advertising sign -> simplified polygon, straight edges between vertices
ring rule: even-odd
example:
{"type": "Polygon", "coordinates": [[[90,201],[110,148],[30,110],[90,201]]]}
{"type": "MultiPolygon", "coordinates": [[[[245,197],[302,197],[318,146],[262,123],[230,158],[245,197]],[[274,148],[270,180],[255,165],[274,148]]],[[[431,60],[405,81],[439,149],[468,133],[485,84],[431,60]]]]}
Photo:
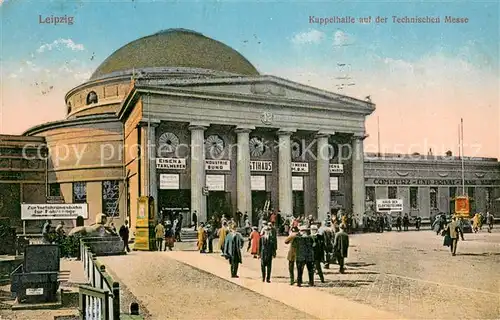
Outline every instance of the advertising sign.
{"type": "Polygon", "coordinates": [[[230,171],[230,160],[205,160],[205,170],[210,171],[230,171]]]}
{"type": "Polygon", "coordinates": [[[157,158],[156,161],[156,169],[160,169],[183,170],[186,169],[186,159],[176,158],[157,158]]]}
{"type": "Polygon", "coordinates": [[[291,171],[294,173],[308,173],[309,171],[309,167],[307,162],[292,162],[291,165],[291,171]]]}
{"type": "Polygon", "coordinates": [[[376,211],[383,211],[402,212],[403,210],[403,200],[401,199],[377,199],[376,202],[376,211]]]}
{"type": "Polygon", "coordinates": [[[272,161],[250,161],[250,170],[253,171],[268,172],[272,172],[272,161]]]}
{"type": "Polygon", "coordinates": [[[332,173],[340,174],[344,172],[343,165],[344,164],[329,164],[329,172],[332,173]]]}
{"type": "Polygon", "coordinates": [[[459,196],[455,198],[455,214],[468,217],[470,213],[470,202],[468,196],[459,196]]]}
{"type": "Polygon", "coordinates": [[[160,174],[160,189],[171,189],[169,190],[175,189],[175,190],[180,188],[179,174],[160,174]]]}
{"type": "Polygon", "coordinates": [[[292,176],[292,190],[295,191],[302,191],[304,190],[303,185],[304,185],[303,181],[303,177],[301,176],[292,176]]]}
{"type": "Polygon", "coordinates": [[[21,204],[21,220],[44,220],[48,219],[59,220],[71,220],[75,219],[79,216],[81,216],[85,219],[88,219],[88,206],[85,202],[80,204],[21,204]]]}
{"type": "Polygon", "coordinates": [[[265,176],[251,176],[251,190],[260,191],[265,191],[266,189],[266,181],[265,176]]]}
{"type": "Polygon", "coordinates": [[[330,191],[338,191],[339,189],[339,182],[338,177],[330,177],[330,191]]]}
{"type": "Polygon", "coordinates": [[[206,175],[206,187],[207,187],[209,191],[225,191],[225,176],[223,175],[206,175]]]}

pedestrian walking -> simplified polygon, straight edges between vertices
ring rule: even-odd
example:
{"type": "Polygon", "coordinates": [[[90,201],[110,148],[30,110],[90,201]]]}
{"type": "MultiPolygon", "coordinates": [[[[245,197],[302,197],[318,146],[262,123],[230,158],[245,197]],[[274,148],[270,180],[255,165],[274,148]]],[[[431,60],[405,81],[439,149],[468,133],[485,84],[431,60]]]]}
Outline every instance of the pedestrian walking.
{"type": "Polygon", "coordinates": [[[165,234],[165,229],[161,221],[158,221],[158,223],[155,228],[156,242],[156,246],[158,251],[162,251],[162,246],[165,234]]]}
{"type": "Polygon", "coordinates": [[[340,225],[340,230],[339,232],[335,234],[334,245],[334,250],[339,266],[339,270],[340,274],[345,272],[345,267],[344,265],[345,261],[345,257],[346,259],[348,255],[349,241],[349,237],[347,233],[345,231],[345,227],[344,225],[340,225]]]}
{"type": "Polygon", "coordinates": [[[260,239],[260,234],[257,230],[257,229],[256,225],[255,227],[254,225],[253,230],[250,234],[248,241],[248,246],[247,251],[251,250],[250,251],[250,254],[255,258],[257,258],[259,253],[260,239]]]}
{"type": "Polygon", "coordinates": [[[486,220],[488,227],[488,231],[490,234],[493,228],[494,222],[494,216],[488,211],[486,214],[486,220]]]}
{"type": "Polygon", "coordinates": [[[194,231],[197,231],[198,220],[197,211],[195,210],[192,215],[192,222],[194,226],[194,231]]]}
{"type": "Polygon", "coordinates": [[[124,225],[121,226],[119,230],[119,234],[124,244],[124,250],[126,250],[126,252],[130,252],[129,243],[129,231],[128,220],[125,220],[125,221],[124,225]]]}
{"type": "Polygon", "coordinates": [[[275,241],[272,236],[270,227],[265,227],[259,241],[260,242],[259,257],[261,261],[262,282],[267,281],[265,282],[270,283],[271,274],[272,266],[272,261],[276,256],[276,246],[274,242],[275,241]]]}
{"type": "Polygon", "coordinates": [[[314,263],[314,268],[316,272],[319,276],[321,282],[323,283],[325,282],[324,277],[322,270],[321,263],[325,262],[325,248],[324,239],[323,235],[319,234],[317,225],[311,225],[311,237],[313,241],[314,263]]]}
{"type": "Polygon", "coordinates": [[[299,229],[299,235],[295,238],[294,242],[297,242],[296,247],[296,254],[297,276],[297,286],[301,288],[302,283],[304,267],[307,267],[309,282],[309,286],[314,286],[314,262],[313,241],[308,233],[309,229],[305,226],[301,226],[299,229]]]}
{"type": "Polygon", "coordinates": [[[169,219],[165,224],[165,244],[164,251],[166,251],[168,247],[169,251],[172,251],[174,246],[175,240],[175,232],[172,224],[169,219]]]}
{"type": "Polygon", "coordinates": [[[296,260],[296,244],[294,240],[297,236],[299,231],[297,227],[292,227],[290,235],[289,235],[285,241],[285,244],[289,245],[289,247],[287,257],[289,268],[290,285],[293,285],[295,282],[294,272],[296,260]]]}
{"type": "Polygon", "coordinates": [[[447,226],[444,231],[445,237],[446,239],[447,235],[450,238],[448,243],[450,244],[450,249],[452,256],[456,255],[457,246],[459,238],[459,234],[460,232],[458,223],[457,218],[456,216],[453,216],[452,220],[447,226]]]}
{"type": "Polygon", "coordinates": [[[206,252],[206,245],[207,235],[204,228],[204,223],[202,222],[201,221],[199,229],[197,231],[197,247],[201,254],[206,252]]]}
{"type": "Polygon", "coordinates": [[[224,254],[230,265],[231,275],[232,278],[239,278],[238,273],[239,264],[242,263],[242,254],[241,249],[243,248],[244,242],[243,238],[240,233],[236,232],[236,225],[231,223],[230,231],[226,237],[225,241],[224,250],[224,254]]]}
{"type": "Polygon", "coordinates": [[[224,221],[221,227],[218,231],[218,235],[219,239],[218,243],[218,247],[221,251],[221,255],[224,256],[223,252],[224,248],[224,244],[226,236],[228,232],[227,222],[225,221],[224,221]]]}

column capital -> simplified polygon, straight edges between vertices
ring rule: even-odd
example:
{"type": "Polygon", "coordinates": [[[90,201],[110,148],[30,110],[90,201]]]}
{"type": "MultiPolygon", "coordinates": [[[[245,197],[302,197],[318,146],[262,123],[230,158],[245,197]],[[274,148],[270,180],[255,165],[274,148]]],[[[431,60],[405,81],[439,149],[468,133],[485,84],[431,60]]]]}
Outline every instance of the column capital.
{"type": "Polygon", "coordinates": [[[367,134],[353,134],[353,136],[351,136],[351,141],[362,141],[366,139],[366,138],[370,136],[367,134]]]}
{"type": "Polygon", "coordinates": [[[142,119],[138,124],[139,127],[149,127],[147,126],[154,127],[158,127],[162,121],[154,119],[151,119],[148,124],[148,119],[146,118],[147,119],[142,119]]]}
{"type": "Polygon", "coordinates": [[[190,131],[197,130],[203,130],[203,131],[207,129],[210,125],[209,123],[190,123],[188,127],[188,128],[190,131]]]}
{"type": "Polygon", "coordinates": [[[297,131],[296,129],[286,128],[281,128],[283,129],[279,129],[276,133],[278,135],[291,135],[297,131]]]}
{"type": "Polygon", "coordinates": [[[256,127],[248,126],[238,126],[234,129],[235,133],[249,133],[256,129],[254,128],[256,127]]]}

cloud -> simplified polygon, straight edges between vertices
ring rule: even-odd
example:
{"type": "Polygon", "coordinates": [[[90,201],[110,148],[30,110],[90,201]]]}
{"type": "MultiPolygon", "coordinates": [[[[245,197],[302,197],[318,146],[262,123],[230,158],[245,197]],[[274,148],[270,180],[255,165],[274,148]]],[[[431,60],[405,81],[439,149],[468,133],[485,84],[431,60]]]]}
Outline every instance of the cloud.
{"type": "Polygon", "coordinates": [[[291,42],[298,45],[303,44],[309,44],[313,43],[316,44],[320,43],[325,37],[325,35],[323,32],[313,29],[312,29],[308,31],[295,34],[292,39],[291,42]]]}
{"type": "Polygon", "coordinates": [[[68,48],[72,50],[73,51],[81,51],[85,50],[84,45],[82,44],[77,44],[71,39],[61,39],[63,38],[55,40],[51,43],[44,44],[37,49],[37,53],[42,53],[46,51],[50,51],[55,48],[68,48]]]}
{"type": "Polygon", "coordinates": [[[16,78],[18,77],[17,74],[13,73],[9,74],[8,78],[13,78],[11,79],[16,78]]]}
{"type": "Polygon", "coordinates": [[[353,44],[354,41],[353,40],[352,36],[341,30],[337,30],[334,34],[334,37],[333,42],[334,46],[344,46],[353,44]]]}

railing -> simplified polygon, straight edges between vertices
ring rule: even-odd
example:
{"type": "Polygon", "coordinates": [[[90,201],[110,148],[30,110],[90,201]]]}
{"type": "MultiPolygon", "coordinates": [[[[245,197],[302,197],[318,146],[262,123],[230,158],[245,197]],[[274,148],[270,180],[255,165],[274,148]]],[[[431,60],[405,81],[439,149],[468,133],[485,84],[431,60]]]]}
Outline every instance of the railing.
{"type": "Polygon", "coordinates": [[[120,320],[120,310],[119,283],[115,282],[107,272],[104,265],[98,262],[88,246],[81,242],[80,245],[80,257],[84,267],[85,274],[90,286],[79,286],[80,310],[81,318],[91,320],[95,319],[116,320],[120,320]]]}

